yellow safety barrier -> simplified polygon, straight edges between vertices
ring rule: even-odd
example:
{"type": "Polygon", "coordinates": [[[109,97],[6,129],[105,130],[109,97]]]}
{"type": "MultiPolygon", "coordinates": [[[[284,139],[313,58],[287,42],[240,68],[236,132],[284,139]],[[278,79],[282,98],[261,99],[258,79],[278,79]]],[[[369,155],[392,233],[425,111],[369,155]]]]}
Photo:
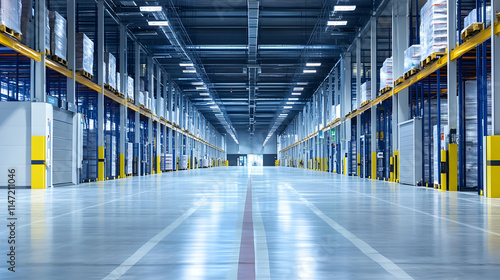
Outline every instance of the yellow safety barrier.
{"type": "Polygon", "coordinates": [[[448,164],[448,190],[451,191],[458,191],[458,145],[456,144],[449,144],[448,159],[449,159],[448,164]]]}
{"type": "Polygon", "coordinates": [[[323,166],[324,166],[323,170],[324,172],[328,172],[328,163],[327,158],[324,158],[324,162],[323,166]]]}
{"type": "Polygon", "coordinates": [[[32,136],[31,139],[31,189],[46,189],[47,186],[46,181],[46,136],[32,136]]]}
{"type": "Polygon", "coordinates": [[[390,157],[390,173],[389,182],[394,182],[394,157],[390,157]]]}
{"type": "Polygon", "coordinates": [[[275,160],[275,165],[277,168],[280,164],[280,161],[279,160],[275,160]]]}
{"type": "Polygon", "coordinates": [[[361,160],[359,152],[357,155],[357,176],[360,177],[361,177],[361,160]]]}
{"type": "Polygon", "coordinates": [[[103,146],[99,146],[98,149],[98,181],[104,181],[105,179],[105,155],[104,148],[103,146]]]}
{"type": "Polygon", "coordinates": [[[191,166],[191,158],[188,158],[188,168],[189,170],[192,169],[191,166]]]}
{"type": "Polygon", "coordinates": [[[161,156],[157,156],[157,166],[156,164],[157,169],[157,173],[160,174],[162,173],[161,166],[161,156]]]}
{"type": "Polygon", "coordinates": [[[343,172],[344,170],[343,174],[346,175],[347,175],[346,162],[346,158],[344,158],[343,161],[343,172]]]}
{"type": "Polygon", "coordinates": [[[371,177],[372,179],[376,179],[377,177],[376,170],[377,172],[377,156],[376,152],[372,152],[371,173],[371,177]]]}
{"type": "Polygon", "coordinates": [[[119,178],[126,178],[125,169],[125,156],[124,154],[120,154],[120,174],[119,178]]]}
{"type": "Polygon", "coordinates": [[[497,136],[487,136],[486,139],[486,196],[490,198],[500,198],[500,136],[496,135],[497,136]]]}
{"type": "Polygon", "coordinates": [[[440,173],[441,179],[441,183],[438,189],[442,191],[446,191],[447,189],[448,184],[447,180],[448,170],[448,162],[447,157],[448,159],[447,151],[443,150],[441,150],[441,175],[440,173]]]}
{"type": "Polygon", "coordinates": [[[394,182],[400,183],[400,177],[399,170],[400,166],[399,155],[399,151],[395,151],[394,154],[394,182]]]}

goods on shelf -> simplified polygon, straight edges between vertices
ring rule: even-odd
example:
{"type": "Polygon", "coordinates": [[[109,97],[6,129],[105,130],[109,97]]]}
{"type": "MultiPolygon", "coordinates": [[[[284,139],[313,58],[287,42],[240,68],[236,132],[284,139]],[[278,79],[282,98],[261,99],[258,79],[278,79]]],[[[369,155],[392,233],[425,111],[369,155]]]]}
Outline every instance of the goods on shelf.
{"type": "Polygon", "coordinates": [[[414,45],[410,47],[404,52],[404,71],[405,73],[413,69],[420,67],[421,57],[421,46],[419,45],[414,45]]]}
{"type": "Polygon", "coordinates": [[[50,35],[50,47],[51,55],[59,58],[66,61],[67,59],[67,40],[66,27],[67,23],[65,18],[55,11],[50,11],[49,15],[50,35]]]}
{"type": "Polygon", "coordinates": [[[160,101],[159,105],[159,109],[158,113],[159,117],[160,117],[164,118],[165,116],[164,112],[165,114],[164,98],[161,98],[160,96],[159,103],[160,101]]]}
{"type": "Polygon", "coordinates": [[[133,100],[134,100],[134,79],[132,77],[128,76],[127,91],[127,98],[133,100]]]}
{"type": "MultiPolygon", "coordinates": [[[[33,25],[34,20],[32,12],[32,7],[31,9],[32,1],[30,0],[22,0],[21,24],[21,35],[22,33],[21,41],[23,44],[31,48],[34,48],[34,33],[35,35],[34,28],[34,23],[33,25]]],[[[50,39],[49,12],[46,8],[46,21],[47,23],[45,29],[45,50],[50,51],[50,39]]]]}
{"type": "Polygon", "coordinates": [[[116,83],[116,59],[114,55],[108,52],[105,52],[104,57],[104,61],[107,66],[105,69],[106,69],[105,74],[106,72],[105,84],[106,84],[115,89],[117,88],[116,83]]]}
{"type": "MultiPolygon", "coordinates": [[[[464,29],[461,31],[463,31],[475,23],[478,23],[483,22],[482,19],[478,20],[477,15],[477,10],[475,9],[474,8],[464,20],[464,29]]],[[[492,13],[491,12],[491,6],[487,6],[486,9],[486,18],[487,24],[486,22],[486,27],[491,24],[491,17],[492,13]]]]}
{"type": "Polygon", "coordinates": [[[369,80],[361,85],[361,101],[360,99],[361,104],[369,100],[371,100],[371,83],[369,80]]]}
{"type": "Polygon", "coordinates": [[[120,75],[122,75],[118,72],[116,72],[116,89],[118,92],[122,92],[121,89],[121,79],[120,75]]]}
{"type": "Polygon", "coordinates": [[[80,71],[84,71],[93,76],[94,51],[94,43],[88,38],[86,34],[82,33],[77,33],[75,37],[75,61],[76,65],[75,70],[80,71]]]}
{"type": "Polygon", "coordinates": [[[151,102],[150,106],[151,106],[152,113],[157,115],[156,107],[157,101],[158,100],[154,99],[149,98],[150,102],[151,102]]]}
{"type": "Polygon", "coordinates": [[[391,57],[385,60],[381,69],[380,70],[380,89],[382,89],[386,87],[392,87],[393,85],[393,58],[391,57]]]}
{"type": "MultiPolygon", "coordinates": [[[[152,101],[151,97],[148,96],[146,99],[146,108],[150,110],[152,109],[152,101]]],[[[148,95],[148,92],[145,92],[145,95],[148,95]]]]}
{"type": "Polygon", "coordinates": [[[444,53],[447,47],[447,0],[430,0],[421,8],[421,21],[420,36],[422,52],[422,58],[425,58],[429,56],[433,53],[444,53]]]}
{"type": "Polygon", "coordinates": [[[9,28],[13,31],[20,34],[21,32],[21,24],[22,2],[19,0],[0,0],[0,25],[4,25],[5,27],[9,28]]]}
{"type": "Polygon", "coordinates": [[[141,90],[139,93],[139,104],[144,106],[146,105],[145,100],[145,96],[143,92],[141,90]]]}

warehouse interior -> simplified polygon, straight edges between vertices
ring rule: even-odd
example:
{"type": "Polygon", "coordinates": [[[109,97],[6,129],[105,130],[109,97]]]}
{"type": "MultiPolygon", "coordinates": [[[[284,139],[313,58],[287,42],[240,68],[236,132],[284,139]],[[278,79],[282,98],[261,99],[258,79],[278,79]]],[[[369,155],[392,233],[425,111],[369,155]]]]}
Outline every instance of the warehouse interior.
{"type": "Polygon", "coordinates": [[[4,258],[0,279],[244,279],[497,279],[500,257],[500,0],[110,0],[0,0],[0,155],[0,191],[6,191],[0,216],[8,226],[1,231],[8,239],[0,245],[4,258]]]}

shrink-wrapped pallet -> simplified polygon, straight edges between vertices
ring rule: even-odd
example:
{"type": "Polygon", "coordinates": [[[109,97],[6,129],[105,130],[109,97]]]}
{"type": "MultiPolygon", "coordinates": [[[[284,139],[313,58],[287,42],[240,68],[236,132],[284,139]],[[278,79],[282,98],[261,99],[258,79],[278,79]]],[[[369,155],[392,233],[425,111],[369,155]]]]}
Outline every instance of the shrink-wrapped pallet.
{"type": "Polygon", "coordinates": [[[22,4],[21,0],[0,0],[0,25],[3,25],[11,29],[15,32],[21,34],[21,22],[22,4]]]}
{"type": "Polygon", "coordinates": [[[380,70],[380,89],[382,89],[388,86],[393,88],[393,58],[391,57],[385,60],[381,69],[380,70]]]}
{"type": "Polygon", "coordinates": [[[369,80],[361,85],[361,98],[360,102],[362,103],[367,101],[370,100],[371,100],[371,83],[369,80]]]}
{"type": "Polygon", "coordinates": [[[164,99],[160,97],[159,101],[159,105],[158,112],[159,117],[163,117],[164,119],[165,115],[165,108],[164,99]]]}
{"type": "MultiPolygon", "coordinates": [[[[478,19],[477,14],[477,9],[473,9],[464,20],[464,29],[461,31],[463,31],[475,23],[478,23],[483,22],[482,18],[478,19]]],[[[491,6],[487,6],[486,9],[486,25],[485,27],[489,26],[491,23],[491,14],[492,16],[491,10],[491,6]]]]}
{"type": "Polygon", "coordinates": [[[447,47],[447,0],[430,0],[421,8],[421,22],[420,35],[422,51],[422,58],[428,57],[433,53],[444,53],[447,47]]]}
{"type": "Polygon", "coordinates": [[[49,15],[50,35],[51,55],[56,56],[63,60],[67,60],[67,38],[66,27],[67,23],[65,18],[55,11],[50,11],[49,15]]]}
{"type": "Polygon", "coordinates": [[[119,75],[122,75],[118,72],[116,72],[116,89],[118,92],[122,92],[121,89],[121,76],[119,75]]]}
{"type": "Polygon", "coordinates": [[[414,45],[410,47],[404,52],[404,71],[405,73],[413,69],[420,67],[421,57],[421,46],[419,45],[414,45]]]}
{"type": "Polygon", "coordinates": [[[145,100],[145,96],[143,92],[141,91],[140,90],[139,97],[139,104],[145,106],[146,106],[145,100]]]}
{"type": "Polygon", "coordinates": [[[134,100],[134,79],[132,77],[128,76],[127,89],[127,98],[134,100]]]}
{"type": "Polygon", "coordinates": [[[106,73],[105,83],[114,89],[117,89],[116,82],[116,59],[114,55],[108,52],[105,52],[104,57],[104,61],[107,65],[106,70],[108,70],[104,73],[106,73]]]}
{"type": "MultiPolygon", "coordinates": [[[[21,34],[22,32],[21,42],[25,45],[29,47],[34,49],[35,37],[34,24],[33,9],[31,5],[32,4],[31,0],[22,0],[21,25],[21,34]]],[[[46,8],[46,15],[45,40],[45,50],[50,51],[50,37],[49,16],[49,12],[46,8]]]]}
{"type": "Polygon", "coordinates": [[[93,76],[94,52],[94,43],[83,33],[77,33],[75,36],[75,70],[80,71],[84,71],[93,76]]]}

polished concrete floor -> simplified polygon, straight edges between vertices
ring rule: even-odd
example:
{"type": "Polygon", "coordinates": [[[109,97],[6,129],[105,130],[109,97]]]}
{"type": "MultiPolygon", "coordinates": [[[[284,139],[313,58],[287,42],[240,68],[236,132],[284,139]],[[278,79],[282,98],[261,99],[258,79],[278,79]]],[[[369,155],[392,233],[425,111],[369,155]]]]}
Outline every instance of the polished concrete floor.
{"type": "MultiPolygon", "coordinates": [[[[18,190],[16,194],[16,272],[9,272],[7,262],[9,228],[3,226],[0,231],[1,262],[0,279],[281,279],[500,279],[500,199],[490,199],[467,193],[452,193],[312,171],[274,167],[264,168],[223,167],[214,169],[192,170],[46,190],[18,190]]],[[[7,190],[0,190],[5,193],[0,203],[0,219],[7,225],[7,190]]]]}

